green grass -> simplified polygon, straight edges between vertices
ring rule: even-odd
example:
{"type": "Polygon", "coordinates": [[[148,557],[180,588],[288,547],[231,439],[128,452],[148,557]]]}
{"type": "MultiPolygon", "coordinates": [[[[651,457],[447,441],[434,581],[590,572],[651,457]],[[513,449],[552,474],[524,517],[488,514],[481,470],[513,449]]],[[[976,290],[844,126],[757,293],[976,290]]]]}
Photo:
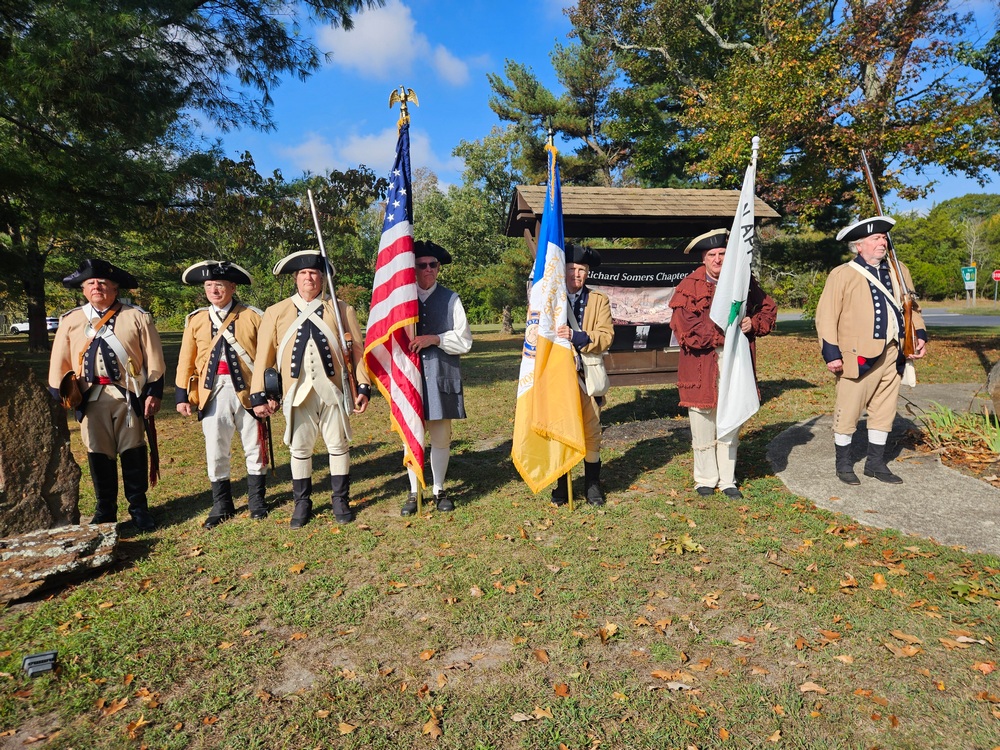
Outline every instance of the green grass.
{"type": "MultiPolygon", "coordinates": [[[[763,459],[768,442],[788,425],[832,408],[833,390],[808,323],[786,325],[758,346],[764,406],[745,428],[738,466],[746,499],[701,498],[692,491],[690,438],[672,386],[612,389],[605,413],[605,509],[556,510],[526,490],[509,460],[520,339],[484,333],[463,361],[470,419],[456,423],[449,481],[457,512],[405,519],[397,514],[408,488],[382,399],[354,423],[352,492],[359,519],[345,528],[333,522],[323,448],[315,458],[317,518],[300,532],[290,531],[288,450],[277,446],[279,469],[267,491],[277,510],[262,524],[242,516],[208,533],[200,528],[210,503],[199,427],[166,408],[158,419],[164,479],[150,495],[161,528],[137,537],[124,525],[120,565],[96,577],[0,612],[0,731],[17,731],[16,740],[46,735],[37,746],[60,748],[595,748],[780,747],[784,748],[994,748],[1000,727],[998,672],[983,674],[997,660],[1000,560],[861,525],[817,508],[786,491],[763,459]],[[51,649],[59,651],[59,672],[28,680],[19,667],[23,655],[51,649]],[[675,555],[667,543],[686,534],[705,551],[675,555]],[[888,648],[907,645],[893,631],[920,639],[918,654],[898,657],[888,648]],[[435,740],[423,731],[433,712],[444,734],[435,740]],[[959,634],[979,642],[952,646],[959,634]],[[827,692],[802,692],[811,682],[827,692]]],[[[936,332],[921,382],[982,381],[999,343],[986,331],[936,332]]],[[[74,453],[84,467],[80,510],[92,513],[93,497],[77,430],[72,424],[74,453]]],[[[45,357],[26,357],[23,342],[3,341],[0,349],[44,371],[45,357]]],[[[165,334],[168,361],[176,361],[179,334],[165,334]]]]}

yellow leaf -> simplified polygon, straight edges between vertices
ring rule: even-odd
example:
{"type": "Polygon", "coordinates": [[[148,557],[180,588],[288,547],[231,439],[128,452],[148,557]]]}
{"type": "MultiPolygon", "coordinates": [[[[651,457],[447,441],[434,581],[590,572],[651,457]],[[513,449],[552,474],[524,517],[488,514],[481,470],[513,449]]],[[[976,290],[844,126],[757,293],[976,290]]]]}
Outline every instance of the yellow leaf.
{"type": "Polygon", "coordinates": [[[114,607],[114,603],[105,601],[99,604],[98,607],[102,609],[106,609],[114,607]]]}
{"type": "Polygon", "coordinates": [[[292,574],[301,574],[304,570],[306,566],[306,562],[300,562],[289,567],[288,572],[292,574]]]}
{"type": "Polygon", "coordinates": [[[536,706],[532,712],[532,714],[536,719],[547,718],[552,719],[553,715],[551,710],[549,707],[543,708],[536,706]]]}
{"type": "Polygon", "coordinates": [[[340,722],[338,725],[338,730],[341,735],[345,735],[350,733],[354,731],[357,727],[348,723],[344,722],[340,722]]]}
{"type": "Polygon", "coordinates": [[[776,730],[773,734],[768,737],[768,741],[774,743],[779,742],[781,738],[781,734],[780,730],[776,730]]]}
{"type": "Polygon", "coordinates": [[[328,710],[318,710],[315,714],[316,717],[322,719],[329,717],[330,711],[328,710]]]}
{"type": "Polygon", "coordinates": [[[810,681],[808,681],[799,686],[800,692],[805,693],[813,692],[824,695],[828,694],[828,691],[819,685],[810,681]]]}
{"type": "Polygon", "coordinates": [[[142,732],[143,727],[148,726],[151,722],[145,720],[143,714],[138,719],[128,724],[125,730],[130,739],[137,739],[142,732]]]}
{"type": "Polygon", "coordinates": [[[721,740],[725,741],[729,739],[729,734],[728,730],[723,727],[720,727],[718,733],[721,740]]]}
{"type": "Polygon", "coordinates": [[[224,641],[219,644],[218,648],[221,650],[225,650],[230,648],[234,645],[232,642],[228,642],[224,641]]]}
{"type": "Polygon", "coordinates": [[[880,573],[876,573],[873,577],[873,584],[869,587],[873,590],[883,590],[887,588],[887,583],[884,575],[880,573]]]}

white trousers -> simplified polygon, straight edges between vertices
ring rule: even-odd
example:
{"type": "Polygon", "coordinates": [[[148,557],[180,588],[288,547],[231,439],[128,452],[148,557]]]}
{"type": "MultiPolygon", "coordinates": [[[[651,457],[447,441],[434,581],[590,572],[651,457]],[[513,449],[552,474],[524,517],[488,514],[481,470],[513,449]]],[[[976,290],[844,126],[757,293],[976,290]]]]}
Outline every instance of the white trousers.
{"type": "Polygon", "coordinates": [[[247,475],[264,475],[266,471],[258,434],[258,423],[242,405],[229,375],[217,375],[210,398],[202,416],[202,428],[205,438],[208,475],[212,482],[229,479],[231,475],[232,438],[235,432],[239,432],[245,456],[247,475]]]}
{"type": "Polygon", "coordinates": [[[729,442],[718,440],[716,432],[716,409],[704,409],[689,407],[689,414],[694,460],[694,480],[696,486],[725,489],[735,486],[735,467],[739,440],[737,430],[729,442]]]}
{"type": "MultiPolygon", "coordinates": [[[[433,481],[433,494],[437,495],[443,489],[450,457],[450,444],[452,432],[452,420],[447,419],[439,420],[425,420],[425,427],[430,439],[430,459],[433,481]]],[[[418,481],[416,473],[408,467],[407,469],[411,492],[416,493],[418,489],[418,481]]]]}
{"type": "Polygon", "coordinates": [[[330,457],[331,475],[343,475],[349,473],[349,438],[344,427],[346,419],[339,398],[331,402],[324,401],[313,389],[299,404],[285,410],[287,423],[285,441],[290,450],[292,475],[293,479],[310,479],[312,472],[312,458],[317,437],[322,435],[330,457]]]}

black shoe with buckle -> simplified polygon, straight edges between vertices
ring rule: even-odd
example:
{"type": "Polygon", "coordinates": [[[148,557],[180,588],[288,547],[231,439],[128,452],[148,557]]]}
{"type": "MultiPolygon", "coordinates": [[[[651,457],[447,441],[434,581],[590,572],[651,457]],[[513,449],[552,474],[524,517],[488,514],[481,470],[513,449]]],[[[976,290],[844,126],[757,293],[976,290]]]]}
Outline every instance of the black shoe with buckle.
{"type": "Polygon", "coordinates": [[[448,496],[446,492],[442,489],[436,496],[436,507],[439,512],[451,512],[455,510],[455,506],[452,500],[448,496]]]}
{"type": "Polygon", "coordinates": [[[411,492],[408,496],[406,501],[400,511],[401,516],[408,516],[415,515],[417,511],[417,493],[411,492]]]}

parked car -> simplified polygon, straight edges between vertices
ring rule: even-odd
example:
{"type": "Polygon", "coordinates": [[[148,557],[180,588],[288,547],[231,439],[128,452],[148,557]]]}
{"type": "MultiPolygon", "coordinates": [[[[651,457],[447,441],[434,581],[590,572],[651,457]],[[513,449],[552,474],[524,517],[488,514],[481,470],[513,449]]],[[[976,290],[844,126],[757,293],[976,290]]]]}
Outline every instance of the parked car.
{"type": "MultiPolygon", "coordinates": [[[[11,334],[25,334],[29,332],[30,324],[26,321],[12,324],[10,330],[11,334]]],[[[46,326],[47,332],[53,332],[57,330],[59,322],[59,317],[46,317],[46,326]]]]}

